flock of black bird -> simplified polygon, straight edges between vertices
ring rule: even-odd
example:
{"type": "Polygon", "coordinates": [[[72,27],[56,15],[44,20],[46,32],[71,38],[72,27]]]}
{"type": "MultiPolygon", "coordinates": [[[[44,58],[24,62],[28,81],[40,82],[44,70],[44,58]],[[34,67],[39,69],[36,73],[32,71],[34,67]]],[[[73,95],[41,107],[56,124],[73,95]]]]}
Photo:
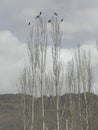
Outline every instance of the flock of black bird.
{"type": "MultiPolygon", "coordinates": [[[[36,19],[39,18],[42,13],[41,11],[38,16],[37,14],[36,18],[35,16],[36,19]]],[[[56,13],[52,13],[56,16],[58,16],[58,14],[56,13]]],[[[51,19],[49,19],[48,22],[49,24],[51,21],[51,19]]],[[[27,24],[30,25],[32,23],[30,22],[27,24]]],[[[63,22],[63,19],[61,19],[61,22],[63,22]]]]}

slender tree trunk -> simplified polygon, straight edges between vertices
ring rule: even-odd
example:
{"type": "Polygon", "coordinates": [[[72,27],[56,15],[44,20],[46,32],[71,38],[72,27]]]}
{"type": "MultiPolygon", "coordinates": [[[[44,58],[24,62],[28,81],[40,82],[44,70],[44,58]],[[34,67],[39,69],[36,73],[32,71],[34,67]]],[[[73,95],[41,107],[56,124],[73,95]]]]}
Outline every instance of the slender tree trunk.
{"type": "Polygon", "coordinates": [[[25,99],[25,95],[23,95],[23,122],[24,130],[26,130],[26,116],[25,113],[26,115],[26,110],[25,106],[26,108],[25,99]]]}
{"type": "Polygon", "coordinates": [[[66,130],[69,130],[68,125],[68,119],[66,119],[66,130]]]}
{"type": "Polygon", "coordinates": [[[60,130],[60,125],[59,112],[59,95],[57,93],[56,98],[56,100],[57,104],[56,102],[57,106],[56,105],[57,108],[57,130],[60,130]]]}
{"type": "Polygon", "coordinates": [[[33,94],[32,96],[31,107],[32,108],[31,111],[31,130],[35,129],[34,128],[34,108],[35,104],[34,106],[35,102],[33,94]]]}
{"type": "Polygon", "coordinates": [[[43,89],[43,73],[41,73],[41,100],[42,112],[42,130],[45,130],[45,113],[44,106],[44,102],[43,89]]]}

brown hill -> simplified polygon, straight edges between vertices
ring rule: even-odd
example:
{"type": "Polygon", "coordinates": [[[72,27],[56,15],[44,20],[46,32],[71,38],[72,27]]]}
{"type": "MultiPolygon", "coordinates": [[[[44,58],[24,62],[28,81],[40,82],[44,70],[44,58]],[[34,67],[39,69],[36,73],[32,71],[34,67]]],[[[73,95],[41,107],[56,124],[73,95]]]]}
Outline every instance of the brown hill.
{"type": "MultiPolygon", "coordinates": [[[[22,99],[23,95],[19,94],[3,94],[5,95],[0,95],[0,130],[23,130],[23,104],[22,99]]],[[[59,113],[61,116],[62,112],[63,112],[63,115],[61,121],[62,126],[63,130],[67,130],[65,128],[66,123],[65,122],[66,119],[70,120],[68,121],[73,121],[74,119],[74,127],[78,129],[76,130],[79,130],[79,126],[80,124],[79,120],[78,100],[78,95],[74,94],[66,94],[60,97],[60,109],[59,113]],[[72,100],[72,108],[71,106],[72,111],[70,113],[70,97],[72,100]],[[64,110],[64,113],[63,111],[64,110]],[[73,117],[75,118],[72,118],[73,117]]],[[[45,118],[46,124],[49,130],[54,130],[56,127],[56,97],[44,97],[45,109],[45,118]]],[[[92,105],[92,110],[91,108],[89,114],[93,113],[92,114],[90,121],[92,121],[93,125],[93,130],[98,130],[98,96],[93,94],[90,94],[88,95],[89,109],[92,105]]],[[[41,129],[42,120],[41,113],[41,98],[37,98],[35,102],[35,116],[34,129],[36,130],[41,129]]],[[[26,116],[26,120],[30,118],[28,113],[28,106],[30,106],[29,108],[31,108],[31,106],[29,105],[31,102],[31,98],[30,96],[26,96],[26,109],[27,111],[26,116]]],[[[80,95],[81,99],[81,111],[83,111],[85,107],[83,94],[80,95]]],[[[27,123],[27,130],[29,130],[29,123],[27,123]]],[[[84,112],[82,112],[82,116],[84,114],[85,116],[84,112]]],[[[84,122],[83,122],[84,124],[86,123],[84,122]]],[[[84,129],[85,130],[85,126],[84,129]]],[[[30,114],[30,111],[29,112],[30,114]]]]}

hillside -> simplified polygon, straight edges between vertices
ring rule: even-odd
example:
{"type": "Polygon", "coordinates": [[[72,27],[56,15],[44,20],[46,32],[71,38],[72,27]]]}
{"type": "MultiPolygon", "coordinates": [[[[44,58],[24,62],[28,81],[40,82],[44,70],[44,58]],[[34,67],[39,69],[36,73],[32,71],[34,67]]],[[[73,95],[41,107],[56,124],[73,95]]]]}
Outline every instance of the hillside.
{"type": "MultiPolygon", "coordinates": [[[[23,124],[22,107],[23,106],[22,99],[22,95],[18,94],[14,95],[15,94],[7,94],[3,95],[0,95],[0,130],[23,130],[23,124]]],[[[61,114],[64,107],[64,111],[63,116],[61,122],[64,130],[65,128],[65,121],[66,119],[70,120],[70,110],[69,109],[70,105],[69,100],[71,96],[72,100],[72,112],[71,114],[74,114],[74,119],[71,120],[75,120],[77,124],[76,123],[77,127],[76,125],[77,129],[79,125],[78,118],[78,95],[72,94],[66,94],[60,97],[60,109],[59,113],[61,114]]],[[[56,116],[56,105],[55,101],[56,99],[52,97],[44,97],[45,105],[45,118],[46,124],[49,129],[50,130],[54,130],[56,125],[56,120],[55,122],[56,116]]],[[[89,97],[89,98],[91,102],[93,104],[89,104],[89,109],[91,105],[94,106],[91,108],[93,108],[91,112],[93,113],[92,119],[94,127],[94,130],[98,130],[98,96],[93,94],[90,94],[89,97]],[[90,97],[94,97],[92,98],[90,98],[90,97]]],[[[41,98],[37,98],[35,104],[35,118],[34,129],[37,130],[41,128],[41,123],[42,119],[41,114],[41,98]]],[[[83,98],[83,94],[81,94],[81,102],[82,106],[81,109],[83,110],[85,106],[84,105],[82,101],[84,100],[83,98]]],[[[28,107],[30,103],[30,96],[26,96],[26,101],[28,107]]],[[[27,115],[27,120],[29,115],[27,111],[26,117],[27,115]]],[[[28,122],[27,127],[28,125],[27,130],[29,130],[29,124],[28,122]]],[[[26,108],[27,110],[29,109],[27,108],[26,108]]]]}

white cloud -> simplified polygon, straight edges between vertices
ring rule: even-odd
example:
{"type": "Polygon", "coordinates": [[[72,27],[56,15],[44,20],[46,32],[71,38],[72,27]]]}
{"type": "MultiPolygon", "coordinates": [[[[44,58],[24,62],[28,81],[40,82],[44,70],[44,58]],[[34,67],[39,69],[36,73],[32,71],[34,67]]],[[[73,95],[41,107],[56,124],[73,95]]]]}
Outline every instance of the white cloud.
{"type": "Polygon", "coordinates": [[[84,43],[83,44],[80,48],[81,48],[82,52],[84,51],[88,54],[90,51],[91,61],[92,70],[93,78],[93,84],[92,89],[94,93],[98,94],[98,51],[97,50],[95,41],[87,41],[84,43]]]}
{"type": "Polygon", "coordinates": [[[0,34],[0,93],[8,93],[15,92],[16,90],[15,86],[15,82],[18,76],[20,68],[24,65],[23,64],[24,58],[26,54],[26,45],[25,43],[21,43],[11,32],[7,31],[1,31],[0,34]]]}
{"type": "MultiPolygon", "coordinates": [[[[63,65],[64,69],[66,67],[64,66],[68,63],[67,62],[71,60],[74,53],[74,50],[73,52],[74,49],[65,49],[61,48],[60,53],[60,61],[63,62],[64,67],[63,65]]],[[[48,71],[50,69],[52,69],[52,50],[51,45],[49,48],[48,46],[47,53],[47,59],[46,57],[47,61],[46,60],[47,63],[47,67],[48,71]]]]}
{"type": "MultiPolygon", "coordinates": [[[[1,31],[0,34],[0,93],[13,93],[17,92],[16,83],[16,81],[19,77],[20,70],[23,68],[24,64],[24,57],[26,60],[27,56],[27,47],[25,43],[21,43],[15,35],[8,31],[1,31]]],[[[95,41],[89,41],[85,43],[82,44],[84,44],[81,48],[86,50],[90,50],[92,59],[92,64],[94,72],[94,88],[96,91],[97,94],[98,92],[97,86],[98,84],[97,77],[98,71],[97,67],[98,56],[96,48],[95,41]]],[[[64,69],[66,63],[71,60],[74,53],[74,49],[66,49],[62,48],[61,51],[61,58],[63,62],[64,60],[64,69]]],[[[51,68],[52,60],[51,51],[51,47],[48,47],[47,58],[47,65],[48,69],[51,68]]]]}
{"type": "MultiPolygon", "coordinates": [[[[97,94],[98,94],[98,86],[97,88],[98,84],[98,75],[97,77],[98,73],[98,53],[96,48],[96,44],[95,41],[87,41],[83,43],[84,44],[80,46],[81,52],[81,53],[85,51],[88,56],[88,54],[90,51],[91,59],[92,72],[93,78],[93,82],[92,91],[97,94]]],[[[63,62],[62,66],[63,64],[63,70],[66,74],[67,69],[66,71],[66,64],[67,64],[69,60],[70,62],[73,56],[74,58],[74,53],[76,49],[77,51],[77,48],[71,49],[62,48],[61,51],[61,61],[63,61],[62,64],[63,62]]],[[[48,48],[47,59],[47,65],[48,69],[52,68],[52,58],[51,51],[51,47],[48,48]]],[[[65,92],[65,88],[64,91],[62,92],[65,92]]]]}
{"type": "MultiPolygon", "coordinates": [[[[21,43],[16,36],[9,31],[1,31],[0,34],[0,93],[13,93],[17,92],[16,83],[17,79],[19,78],[20,70],[23,68],[24,64],[24,58],[26,62],[27,60],[27,47],[25,43],[21,43]]],[[[67,61],[71,60],[72,54],[72,52],[67,49],[61,49],[61,58],[65,61],[63,62],[67,63],[67,61]]],[[[48,47],[47,56],[47,66],[49,70],[52,66],[52,58],[51,51],[51,47],[48,47]]]]}

